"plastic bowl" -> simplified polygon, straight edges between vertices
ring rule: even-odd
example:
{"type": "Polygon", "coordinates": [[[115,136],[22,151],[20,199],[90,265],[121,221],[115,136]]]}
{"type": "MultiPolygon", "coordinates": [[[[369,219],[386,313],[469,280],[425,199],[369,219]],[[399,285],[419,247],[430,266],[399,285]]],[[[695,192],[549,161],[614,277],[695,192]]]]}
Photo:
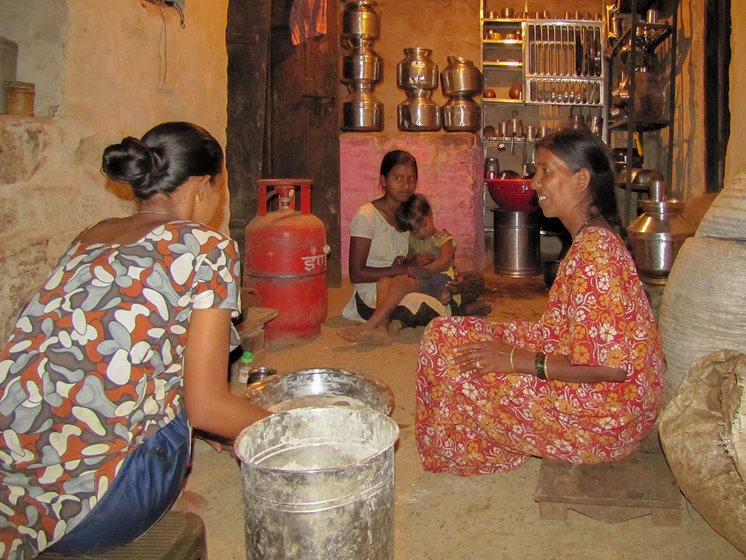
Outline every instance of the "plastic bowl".
{"type": "Polygon", "coordinates": [[[532,212],[538,210],[538,199],[536,193],[531,186],[532,179],[528,178],[510,178],[508,179],[485,179],[488,190],[494,202],[502,209],[513,211],[532,212]]]}

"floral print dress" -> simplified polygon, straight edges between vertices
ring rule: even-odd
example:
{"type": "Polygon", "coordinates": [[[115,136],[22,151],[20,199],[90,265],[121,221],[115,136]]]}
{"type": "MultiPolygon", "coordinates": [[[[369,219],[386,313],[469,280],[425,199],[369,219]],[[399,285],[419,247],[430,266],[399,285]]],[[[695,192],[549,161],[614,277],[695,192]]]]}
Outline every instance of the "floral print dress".
{"type": "Polygon", "coordinates": [[[544,313],[537,322],[518,321],[498,324],[471,317],[443,318],[434,320],[424,333],[419,349],[417,383],[416,440],[424,468],[432,472],[449,472],[464,476],[505,471],[520,467],[531,455],[575,463],[593,463],[618,460],[630,453],[652,428],[660,409],[664,358],[653,315],[631,256],[620,238],[604,228],[586,227],[580,231],[560,267],[544,313]],[[454,351],[467,341],[499,339],[525,350],[568,356],[572,365],[599,365],[623,369],[628,373],[624,382],[574,383],[538,379],[534,374],[493,372],[473,381],[453,364],[454,351]]]}
{"type": "Polygon", "coordinates": [[[226,308],[238,313],[239,260],[234,240],[195,222],[172,222],[156,228],[134,244],[82,244],[77,240],[72,243],[35,298],[23,310],[8,343],[0,351],[0,558],[30,558],[60,539],[89,513],[109,488],[126,455],[168,423],[182,410],[182,361],[191,309],[226,308]]]}

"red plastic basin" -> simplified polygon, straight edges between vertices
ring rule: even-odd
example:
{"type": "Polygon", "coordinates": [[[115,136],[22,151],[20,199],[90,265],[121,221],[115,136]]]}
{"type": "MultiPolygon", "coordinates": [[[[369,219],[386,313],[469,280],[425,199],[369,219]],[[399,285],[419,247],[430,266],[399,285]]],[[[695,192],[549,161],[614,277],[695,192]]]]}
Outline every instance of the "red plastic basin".
{"type": "Polygon", "coordinates": [[[485,179],[488,190],[494,202],[501,208],[506,210],[515,211],[532,212],[538,210],[538,199],[536,193],[531,186],[532,179],[528,178],[510,178],[506,179],[485,179]]]}

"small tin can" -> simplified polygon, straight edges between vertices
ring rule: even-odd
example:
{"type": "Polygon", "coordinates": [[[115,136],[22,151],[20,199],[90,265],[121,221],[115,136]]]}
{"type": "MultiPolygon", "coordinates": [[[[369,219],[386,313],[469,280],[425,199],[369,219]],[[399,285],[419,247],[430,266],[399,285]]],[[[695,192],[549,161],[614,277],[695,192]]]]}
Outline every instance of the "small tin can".
{"type": "Polygon", "coordinates": [[[27,116],[34,116],[34,108],[35,86],[33,83],[11,81],[7,83],[6,92],[6,111],[8,115],[27,116]]]}
{"type": "Polygon", "coordinates": [[[265,367],[257,367],[250,370],[248,377],[247,385],[260,381],[268,377],[277,373],[276,369],[265,367]]]}

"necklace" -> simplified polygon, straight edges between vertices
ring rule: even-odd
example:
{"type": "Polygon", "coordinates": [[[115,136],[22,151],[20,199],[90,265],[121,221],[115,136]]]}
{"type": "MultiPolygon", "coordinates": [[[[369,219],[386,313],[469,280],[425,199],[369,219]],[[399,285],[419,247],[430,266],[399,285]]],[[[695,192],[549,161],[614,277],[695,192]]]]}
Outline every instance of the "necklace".
{"type": "Polygon", "coordinates": [[[166,211],[152,210],[141,210],[136,213],[139,214],[159,214],[168,216],[175,217],[172,213],[166,211]]]}
{"type": "Polygon", "coordinates": [[[592,221],[599,217],[597,216],[592,216],[586,220],[580,227],[578,231],[579,231],[590,225],[592,221]]]}

